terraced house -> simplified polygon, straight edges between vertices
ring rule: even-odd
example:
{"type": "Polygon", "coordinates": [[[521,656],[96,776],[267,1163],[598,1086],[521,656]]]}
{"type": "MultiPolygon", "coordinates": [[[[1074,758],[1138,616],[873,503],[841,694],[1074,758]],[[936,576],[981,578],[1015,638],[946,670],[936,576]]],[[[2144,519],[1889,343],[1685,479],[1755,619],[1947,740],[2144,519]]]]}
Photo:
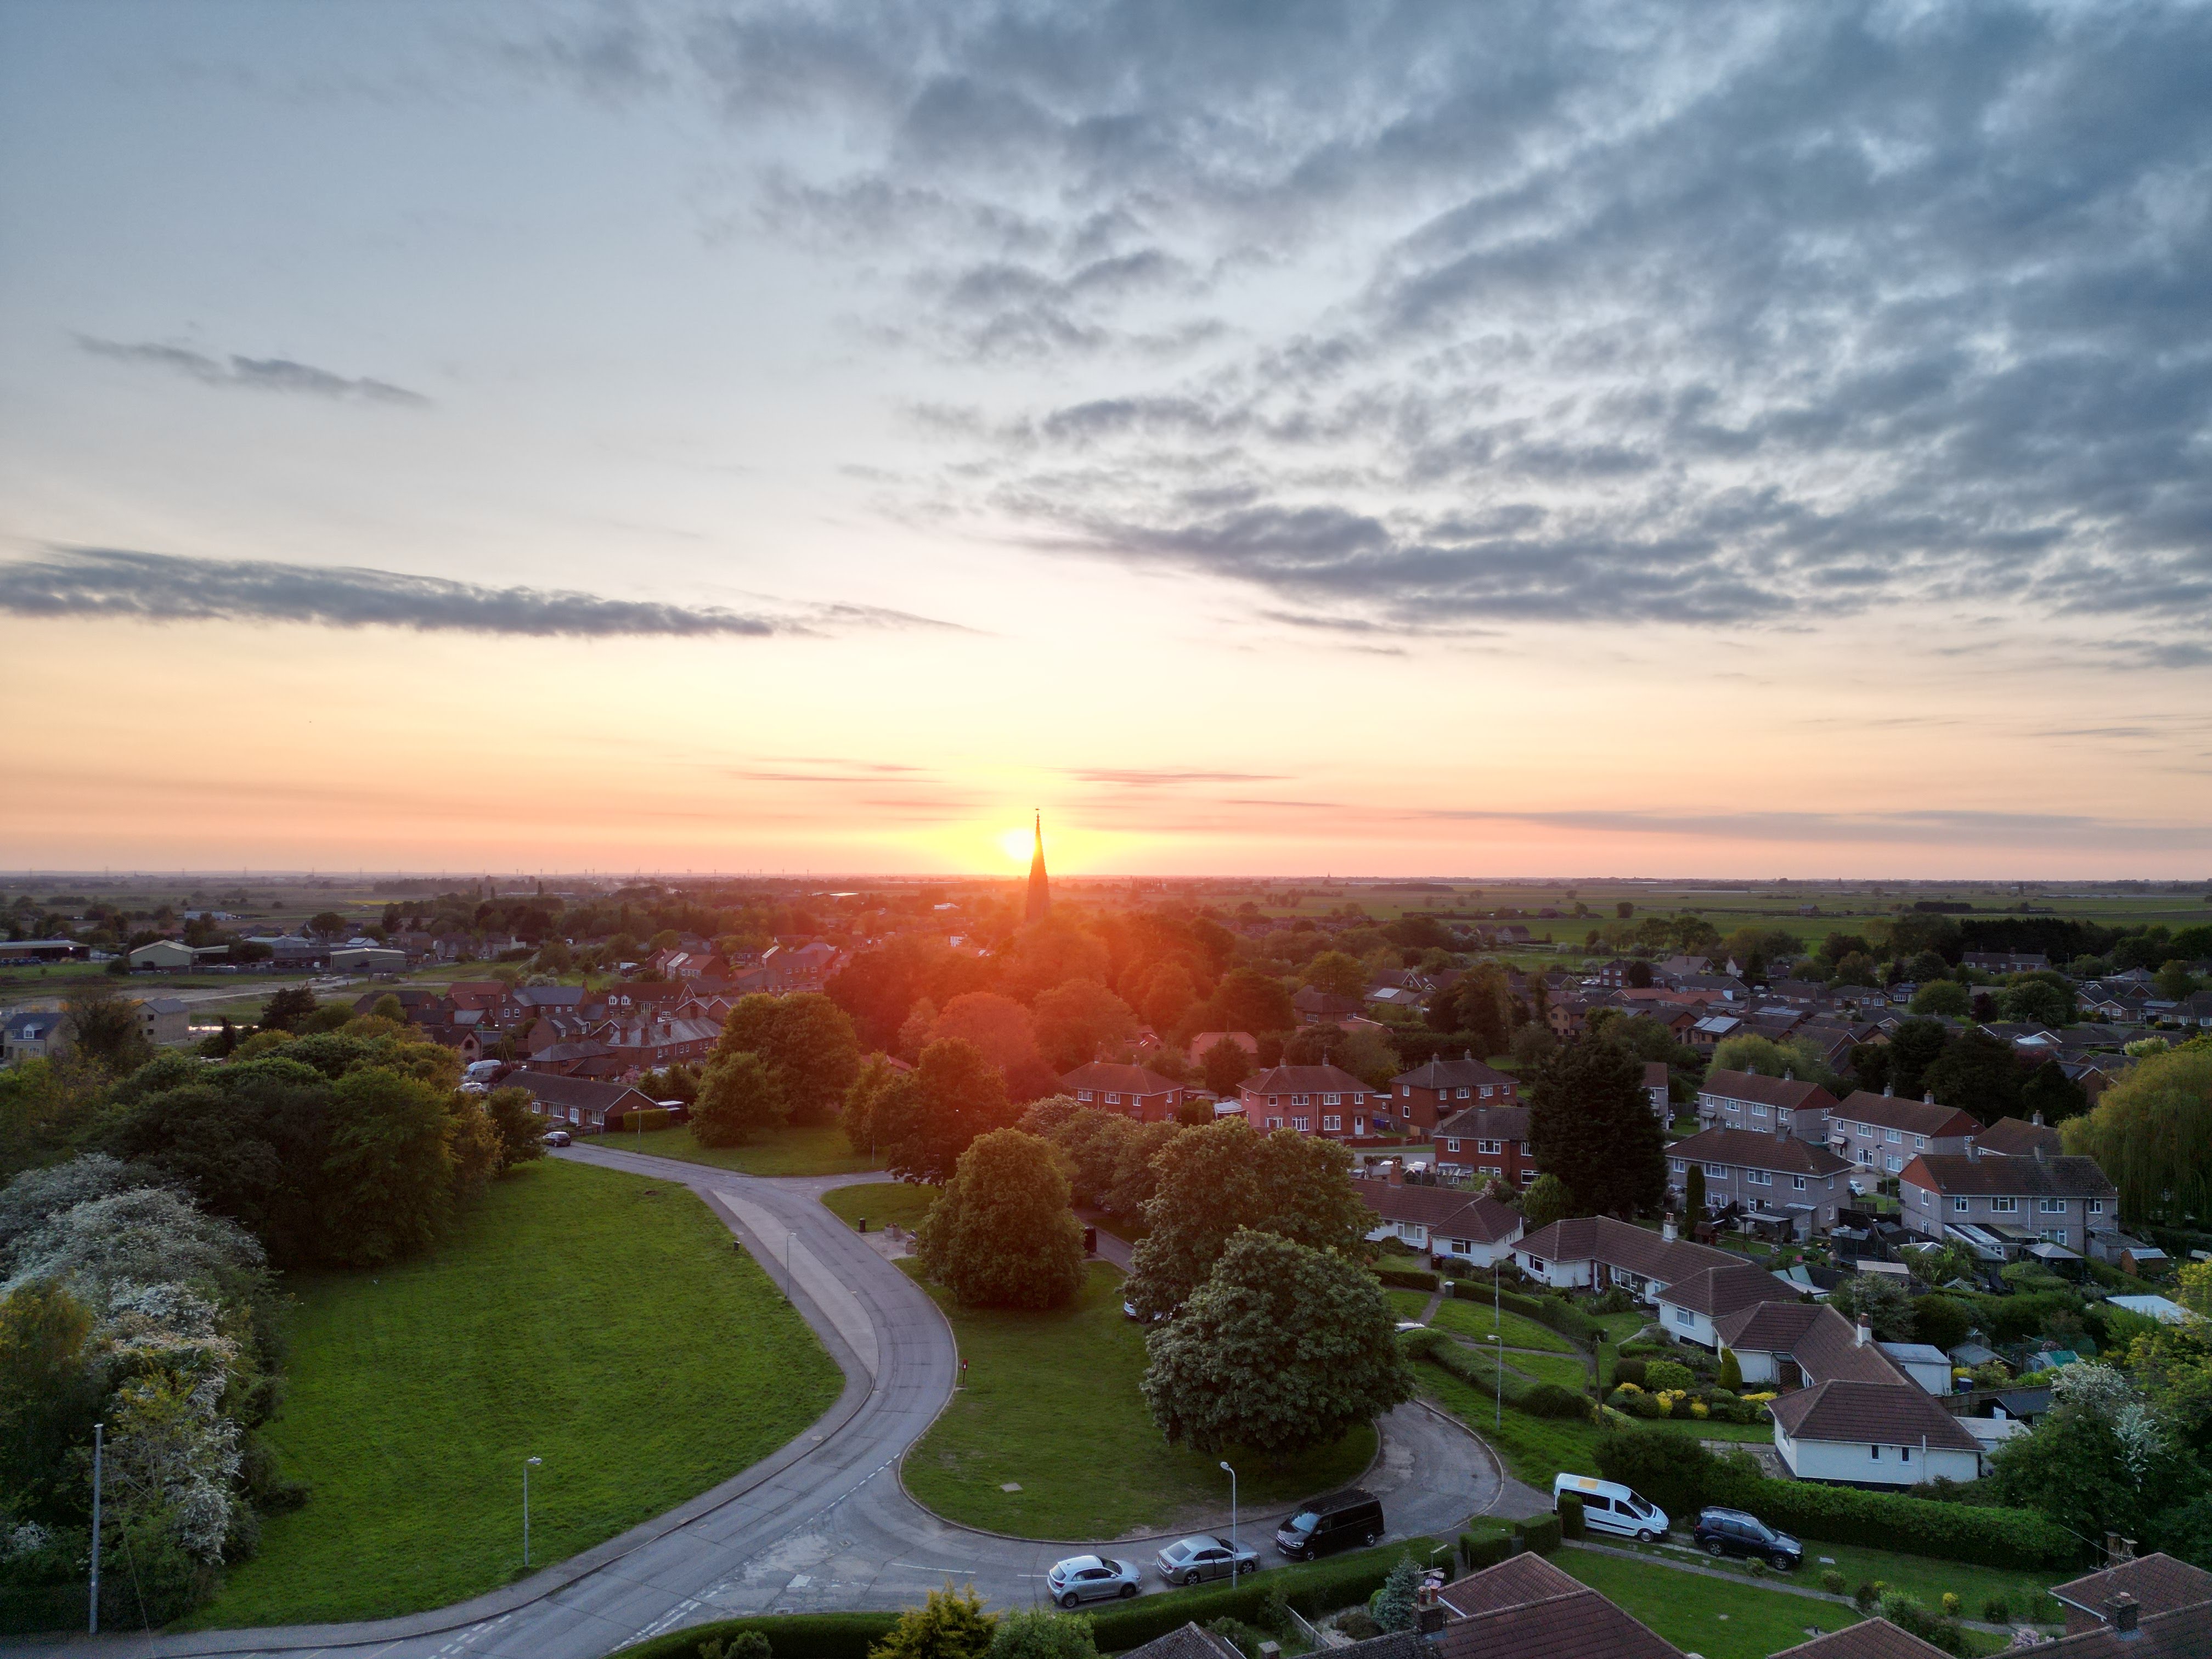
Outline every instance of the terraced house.
{"type": "Polygon", "coordinates": [[[1763,1230],[1802,1239],[1834,1225],[1838,1206],[1850,1202],[1849,1164],[1826,1146],[1809,1144],[1786,1130],[1756,1131],[1721,1127],[1706,1129],[1668,1146],[1670,1186],[1678,1198],[1686,1194],[1689,1171],[1693,1164],[1703,1170],[1706,1207],[1718,1211],[1734,1204],[1763,1230]]]}
{"type": "Polygon", "coordinates": [[[1979,1121],[1963,1110],[1936,1104],[1931,1094],[1920,1103],[1862,1091],[1855,1092],[1828,1114],[1829,1146],[1837,1154],[1859,1168],[1898,1176],[1911,1158],[1925,1152],[1942,1156],[1964,1155],[1982,1129],[1979,1121]]]}
{"type": "Polygon", "coordinates": [[[1838,1104],[1833,1096],[1820,1085],[1785,1076],[1779,1078],[1766,1077],[1755,1071],[1716,1070],[1699,1085],[1698,1115],[1701,1126],[1771,1133],[1782,1132],[1819,1146],[1828,1139],[1827,1115],[1838,1104]]]}
{"type": "Polygon", "coordinates": [[[1971,1150],[1962,1156],[1919,1155],[1901,1171],[1902,1223],[1910,1231],[1940,1241],[1949,1226],[1967,1224],[2036,1237],[2069,1250],[2084,1250],[2090,1233],[2117,1229],[2117,1191],[2094,1159],[2077,1156],[2051,1156],[2038,1147],[2024,1157],[1984,1157],[1971,1150]]]}

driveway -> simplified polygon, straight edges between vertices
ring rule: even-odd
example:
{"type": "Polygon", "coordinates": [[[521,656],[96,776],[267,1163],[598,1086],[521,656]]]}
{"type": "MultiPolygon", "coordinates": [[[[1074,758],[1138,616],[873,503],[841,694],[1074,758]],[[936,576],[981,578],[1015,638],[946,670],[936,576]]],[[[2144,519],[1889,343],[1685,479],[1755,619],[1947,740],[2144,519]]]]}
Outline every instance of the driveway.
{"type": "MultiPolygon", "coordinates": [[[[380,1659],[591,1659],[659,1632],[737,1613],[902,1607],[947,1581],[972,1583],[993,1606],[1032,1605],[1053,1561],[1086,1548],[1147,1558],[1162,1537],[1076,1543],[1012,1540],[946,1523],[906,1497],[894,1466],[951,1397],[957,1366],[953,1340],[936,1306],[899,1270],[817,1201],[828,1189],[882,1177],[758,1178],[677,1161],[581,1145],[558,1155],[690,1186],[780,1281],[787,1255],[794,1302],[847,1375],[841,1399],[803,1435],[750,1469],[653,1522],[516,1584],[436,1612],[357,1624],[5,1644],[0,1651],[163,1656],[367,1652],[380,1659]]],[[[1383,1421],[1382,1452],[1370,1478],[1397,1533],[1451,1537],[1474,1511],[1534,1512],[1527,1488],[1503,1480],[1486,1447],[1452,1420],[1419,1405],[1400,1407],[1383,1421]]]]}

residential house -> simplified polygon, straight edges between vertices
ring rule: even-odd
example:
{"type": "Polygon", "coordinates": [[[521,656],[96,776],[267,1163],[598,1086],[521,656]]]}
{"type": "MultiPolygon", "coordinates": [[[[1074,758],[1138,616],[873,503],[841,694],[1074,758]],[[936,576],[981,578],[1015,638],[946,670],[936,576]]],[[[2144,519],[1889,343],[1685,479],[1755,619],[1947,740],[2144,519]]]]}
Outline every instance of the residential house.
{"type": "Polygon", "coordinates": [[[507,1074],[501,1085],[525,1089],[550,1121],[587,1133],[602,1133],[628,1113],[652,1109],[657,1103],[639,1090],[627,1085],[544,1073],[526,1069],[507,1074]]]}
{"type": "Polygon", "coordinates": [[[1335,995],[1312,986],[1300,988],[1291,999],[1295,1016],[1300,1024],[1335,1024],[1359,1015],[1363,1010],[1360,1000],[1335,995]]]}
{"type": "Polygon", "coordinates": [[[1316,1066],[1279,1066],[1250,1076],[1239,1086],[1238,1097],[1250,1127],[1263,1134],[1285,1127],[1301,1133],[1316,1133],[1340,1139],[1388,1133],[1392,1127],[1389,1097],[1332,1064],[1316,1066]]]}
{"type": "Polygon", "coordinates": [[[2057,1129],[2045,1125],[2039,1110],[2027,1121],[2008,1116],[1978,1131],[1974,1138],[1977,1151],[1984,1156],[2029,1157],[2039,1150],[2047,1157],[2057,1156],[2063,1151],[2057,1129]]]}
{"type": "Polygon", "coordinates": [[[2037,1647],[2037,1654],[2056,1659],[2200,1659],[2212,1650],[2212,1575],[2160,1553],[2124,1561],[2053,1588],[2051,1594],[2066,1611],[2066,1635],[2037,1647]]]}
{"type": "MultiPolygon", "coordinates": [[[[1441,1628],[1414,1640],[1405,1659],[1685,1659],[1683,1653],[1604,1597],[1534,1552],[1524,1552],[1443,1587],[1437,1595],[1441,1628]]],[[[1363,1655],[1358,1650],[1395,1639],[1385,1637],[1329,1650],[1334,1659],[1401,1659],[1396,1654],[1363,1655]]]]}
{"type": "Polygon", "coordinates": [[[1202,1065],[1206,1054],[1219,1043],[1225,1041],[1243,1050],[1249,1064],[1256,1064],[1258,1051],[1257,1038],[1250,1033],[1241,1031],[1202,1031],[1192,1038],[1188,1048],[1188,1057],[1192,1063],[1202,1065]]]}
{"type": "Polygon", "coordinates": [[[1418,1012],[1424,1002],[1423,994],[1409,988],[1387,985],[1372,985],[1364,994],[1364,1005],[1377,1009],[1395,1009],[1408,1014],[1418,1012]]]}
{"type": "Polygon", "coordinates": [[[1182,1085],[1142,1066],[1092,1061],[1060,1077],[1060,1088],[1084,1105],[1148,1122],[1173,1121],[1187,1092],[1182,1085]]]}
{"type": "Polygon", "coordinates": [[[167,1046],[185,1042],[189,1036],[189,1006],[181,999],[172,997],[156,997],[139,1000],[136,1005],[140,1035],[151,1045],[167,1046]]]}
{"type": "Polygon", "coordinates": [[[1553,1288],[1600,1291],[1618,1285],[1647,1303],[1672,1283],[1708,1268],[1741,1265],[1742,1256],[1677,1237],[1671,1218],[1658,1233],[1603,1216],[1563,1219],[1520,1240],[1514,1249],[1515,1261],[1523,1271],[1553,1288]]]}
{"type": "Polygon", "coordinates": [[[0,1061],[9,1066],[36,1059],[54,1060],[67,1054],[74,1042],[65,1013],[46,1011],[27,1011],[8,1015],[0,1025],[0,1061]]]}
{"type": "Polygon", "coordinates": [[[1483,1182],[1498,1178],[1517,1192],[1533,1184],[1539,1172],[1528,1148],[1529,1109],[1523,1106],[1477,1105],[1454,1113],[1437,1127],[1433,1135],[1438,1173],[1483,1182]]]}
{"type": "Polygon", "coordinates": [[[1978,952],[1963,952],[1962,962],[1966,967],[2000,975],[2049,970],[2051,965],[2046,954],[2040,952],[2002,951],[1978,952]]]}
{"type": "Polygon", "coordinates": [[[1907,1230],[1929,1239],[1942,1240],[1949,1226],[1966,1224],[2011,1229],[2069,1249],[2086,1249],[2089,1233],[2111,1228],[2118,1219],[2117,1190],[2092,1158],[2049,1155],[2034,1149],[2026,1157],[1983,1157],[1971,1150],[1963,1156],[1919,1155],[1901,1172],[1902,1220],[1907,1230]]]}
{"type": "Polygon", "coordinates": [[[1946,1652],[1880,1617],[1873,1617],[1776,1652],[1770,1659],[1936,1659],[1946,1652]]]}
{"type": "Polygon", "coordinates": [[[1883,1352],[1864,1324],[1856,1325],[1825,1303],[1771,1299],[1747,1304],[1715,1322],[1717,1340],[1735,1355],[1747,1388],[1794,1390],[1830,1381],[1853,1381],[1897,1386],[1910,1381],[1899,1366],[1883,1352]]]}
{"type": "Polygon", "coordinates": [[[1692,1024],[1684,1040],[1692,1047],[1708,1053],[1731,1036],[1744,1033],[1747,1029],[1743,1019],[1736,1014],[1716,1012],[1700,1018],[1692,1024]]]}
{"type": "Polygon", "coordinates": [[[1655,1115],[1663,1125],[1671,1121],[1669,1067],[1662,1061],[1644,1062],[1643,1072],[1643,1085],[1646,1097],[1655,1115]]]}
{"type": "Polygon", "coordinates": [[[1811,1145],[1785,1130],[1762,1131],[1721,1127],[1707,1129],[1668,1146],[1671,1190],[1678,1195],[1686,1193],[1689,1168],[1694,1164],[1704,1170],[1705,1205],[1716,1211],[1735,1206],[1752,1221],[1801,1240],[1834,1226],[1838,1206],[1850,1203],[1849,1164],[1826,1147],[1811,1145]]]}
{"type": "Polygon", "coordinates": [[[1701,1125],[1759,1132],[1786,1132],[1798,1139],[1818,1146],[1827,1140],[1827,1115],[1837,1104],[1834,1097],[1820,1085],[1788,1077],[1769,1078],[1753,1070],[1713,1070],[1699,1086],[1697,1114],[1701,1125]]]}
{"type": "Polygon", "coordinates": [[[1670,1336],[1717,1352],[1721,1344],[1715,1323],[1751,1308],[1771,1303],[1801,1302],[1804,1291],[1757,1264],[1735,1256],[1728,1264],[1703,1267],[1655,1293],[1659,1321],[1670,1336]]]}
{"type": "Polygon", "coordinates": [[[1966,1153],[1982,1127],[1978,1121],[1961,1109],[1937,1105],[1931,1095],[1920,1103],[1862,1091],[1856,1091],[1828,1114],[1828,1145],[1837,1154],[1859,1168],[1886,1176],[1898,1176],[1911,1158],[1924,1152],[1949,1156],[1966,1153]]]}
{"type": "Polygon", "coordinates": [[[1967,1483],[1980,1478],[1981,1444],[1954,1417],[1923,1390],[1906,1382],[1837,1380],[1821,1382],[1777,1397],[1771,1404],[1776,1449],[1790,1473],[1798,1479],[1875,1489],[1905,1489],[1937,1478],[1967,1483]]]}
{"type": "Polygon", "coordinates": [[[1446,1117],[1474,1103],[1511,1103],[1518,1100],[1518,1086],[1516,1079],[1474,1059],[1470,1052],[1464,1052],[1462,1060],[1452,1060],[1438,1057],[1394,1078],[1389,1091],[1391,1111],[1400,1129],[1431,1134],[1446,1117]]]}
{"type": "Polygon", "coordinates": [[[1358,1179],[1353,1185],[1377,1223],[1365,1236],[1371,1240],[1395,1238],[1417,1251],[1466,1261],[1480,1267],[1510,1258],[1513,1244],[1521,1237],[1524,1224],[1518,1212],[1486,1194],[1474,1194],[1455,1188],[1404,1183],[1397,1164],[1390,1164],[1383,1178],[1358,1179]]]}
{"type": "Polygon", "coordinates": [[[597,1035],[597,1040],[605,1047],[613,1060],[623,1069],[653,1070],[678,1063],[694,1063],[704,1060],[721,1033],[719,1025],[708,1021],[665,1018],[650,1014],[633,1019],[612,1019],[597,1035]]]}
{"type": "Polygon", "coordinates": [[[1887,1036],[1878,1025],[1869,1022],[1810,1018],[1792,1033],[1800,1042],[1810,1043],[1830,1068],[1839,1071],[1847,1069],[1852,1051],[1859,1046],[1887,1043],[1887,1036]]]}

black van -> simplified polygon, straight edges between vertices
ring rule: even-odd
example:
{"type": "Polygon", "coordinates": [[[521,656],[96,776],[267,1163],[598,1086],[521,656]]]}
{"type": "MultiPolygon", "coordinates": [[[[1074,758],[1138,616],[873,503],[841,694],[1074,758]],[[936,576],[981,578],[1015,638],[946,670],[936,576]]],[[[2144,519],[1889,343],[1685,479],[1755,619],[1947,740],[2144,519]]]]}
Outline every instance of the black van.
{"type": "Polygon", "coordinates": [[[1276,1531],[1275,1540],[1279,1552],[1293,1559],[1310,1559],[1351,1547],[1375,1545],[1386,1530],[1381,1503],[1364,1490],[1346,1489],[1306,1503],[1276,1531]]]}

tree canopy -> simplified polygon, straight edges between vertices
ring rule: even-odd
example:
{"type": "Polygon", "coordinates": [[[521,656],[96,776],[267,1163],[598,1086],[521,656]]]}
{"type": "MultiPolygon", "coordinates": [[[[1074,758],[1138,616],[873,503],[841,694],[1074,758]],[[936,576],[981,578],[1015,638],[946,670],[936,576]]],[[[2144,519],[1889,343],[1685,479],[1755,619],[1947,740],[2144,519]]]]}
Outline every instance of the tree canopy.
{"type": "Polygon", "coordinates": [[[2130,1221],[2160,1220],[2212,1213],[2212,1036],[2198,1036],[2173,1049],[2144,1057],[2102,1094],[2093,1109],[2059,1126],[2066,1151],[2094,1158],[2118,1191],[2122,1216],[2130,1221]]]}
{"type": "Polygon", "coordinates": [[[1079,1291],[1085,1273],[1081,1227],[1070,1207],[1070,1186],[1060,1158],[1048,1142],[1018,1129],[1004,1128],[981,1134],[961,1154],[954,1172],[917,1233],[921,1255],[929,1273],[963,1304],[1042,1310],[1062,1306],[1079,1291]]]}
{"type": "Polygon", "coordinates": [[[872,1115],[876,1143],[891,1171],[908,1179],[938,1185],[951,1177],[961,1155],[979,1135],[1012,1126],[1018,1114],[1009,1102],[1003,1077],[973,1045],[957,1038],[932,1042],[922,1053],[913,1072],[891,1079],[872,1103],[872,1115]]]}
{"type": "Polygon", "coordinates": [[[1540,1069],[1530,1093],[1529,1151],[1538,1166],[1559,1178],[1586,1212],[1625,1214],[1659,1206],[1667,1188],[1662,1132],[1643,1089],[1642,1062],[1630,1049],[1601,1039],[1577,1042],[1563,1048],[1540,1069]]]}

